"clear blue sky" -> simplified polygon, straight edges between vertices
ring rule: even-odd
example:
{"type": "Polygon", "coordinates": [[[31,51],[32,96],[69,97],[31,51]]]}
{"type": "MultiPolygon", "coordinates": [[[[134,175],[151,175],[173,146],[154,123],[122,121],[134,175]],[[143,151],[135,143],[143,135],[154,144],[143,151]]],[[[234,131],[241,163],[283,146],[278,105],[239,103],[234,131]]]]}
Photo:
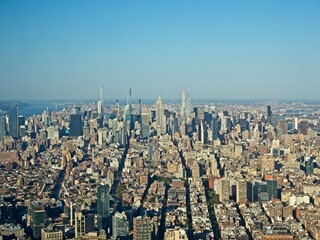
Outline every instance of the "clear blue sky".
{"type": "Polygon", "coordinates": [[[38,1],[28,0],[0,0],[0,99],[17,99],[98,98],[100,84],[104,85],[105,98],[127,98],[128,88],[132,88],[134,98],[156,98],[159,91],[164,98],[179,98],[181,88],[190,88],[192,98],[286,98],[319,99],[320,79],[320,0],[314,0],[265,0],[191,1],[181,0],[153,1],[131,0],[126,1],[66,0],[44,0],[38,1]]]}

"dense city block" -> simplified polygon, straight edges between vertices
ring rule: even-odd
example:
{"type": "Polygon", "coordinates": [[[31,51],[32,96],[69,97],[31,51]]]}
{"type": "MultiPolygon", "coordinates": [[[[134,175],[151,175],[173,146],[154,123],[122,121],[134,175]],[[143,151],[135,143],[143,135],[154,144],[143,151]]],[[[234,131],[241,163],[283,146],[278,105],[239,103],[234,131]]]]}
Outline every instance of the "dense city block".
{"type": "Polygon", "coordinates": [[[214,102],[192,103],[189,91],[182,90],[181,103],[165,102],[159,94],[157,101],[146,104],[141,100],[132,100],[130,88],[127,104],[123,105],[118,102],[106,103],[102,95],[98,102],[71,103],[45,111],[40,115],[24,116],[20,114],[21,103],[2,106],[0,121],[0,231],[1,239],[56,239],[131,239],[135,240],[160,239],[168,240],[197,239],[271,239],[296,240],[320,239],[320,169],[319,165],[320,137],[320,105],[311,103],[270,101],[250,102],[214,102]]]}

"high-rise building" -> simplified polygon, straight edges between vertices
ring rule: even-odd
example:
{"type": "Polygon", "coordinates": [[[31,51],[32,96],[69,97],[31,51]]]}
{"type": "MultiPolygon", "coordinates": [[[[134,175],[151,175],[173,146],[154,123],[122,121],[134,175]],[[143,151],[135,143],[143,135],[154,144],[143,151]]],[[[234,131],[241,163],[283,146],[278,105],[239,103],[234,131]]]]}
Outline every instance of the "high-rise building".
{"type": "Polygon", "coordinates": [[[278,127],[281,131],[282,134],[287,134],[287,130],[288,126],[286,120],[284,119],[282,119],[278,121],[278,127]]]}
{"type": "Polygon", "coordinates": [[[46,213],[44,207],[44,205],[40,202],[33,202],[29,208],[28,213],[30,221],[29,223],[32,231],[32,234],[35,239],[40,239],[41,237],[41,229],[45,227],[44,226],[46,218],[46,213]]]}
{"type": "Polygon", "coordinates": [[[212,140],[214,141],[218,139],[218,128],[217,119],[213,116],[211,123],[212,133],[212,140]]]}
{"type": "Polygon", "coordinates": [[[51,126],[47,128],[47,138],[50,139],[54,138],[55,136],[55,130],[53,126],[51,126]]]}
{"type": "Polygon", "coordinates": [[[9,113],[9,135],[16,139],[19,138],[19,131],[18,114],[18,105],[14,105],[16,106],[10,108],[9,113]]]}
{"type": "Polygon", "coordinates": [[[160,94],[156,103],[156,123],[157,131],[158,135],[163,134],[165,134],[165,119],[163,103],[161,99],[161,98],[160,94]]]}
{"type": "Polygon", "coordinates": [[[220,179],[219,182],[219,201],[223,203],[229,200],[231,194],[230,187],[230,180],[228,179],[220,179]]]}
{"type": "Polygon", "coordinates": [[[122,237],[126,237],[129,233],[129,223],[126,215],[123,211],[122,213],[116,212],[114,216],[112,218],[112,235],[113,239],[118,239],[122,237]]]}
{"type": "Polygon", "coordinates": [[[80,238],[85,232],[85,219],[83,214],[81,213],[83,212],[76,212],[75,215],[75,236],[76,238],[80,238]]]}
{"type": "Polygon", "coordinates": [[[97,103],[97,108],[98,116],[101,116],[102,114],[102,103],[99,99],[97,103]]]}
{"type": "Polygon", "coordinates": [[[133,89],[129,88],[129,100],[128,104],[129,104],[130,113],[132,113],[132,90],[133,89]]]}
{"type": "Polygon", "coordinates": [[[269,124],[271,119],[272,114],[271,107],[269,104],[267,107],[267,120],[269,124]]]}
{"type": "Polygon", "coordinates": [[[243,131],[248,130],[249,123],[246,118],[240,118],[239,120],[239,124],[242,132],[243,131]]]}
{"type": "Polygon", "coordinates": [[[151,220],[147,217],[146,216],[144,217],[139,216],[133,219],[133,240],[151,240],[152,228],[152,224],[151,220]]]}
{"type": "Polygon", "coordinates": [[[94,215],[92,212],[85,210],[79,210],[79,211],[75,213],[75,236],[76,238],[80,238],[82,236],[86,233],[94,231],[94,215]]]}
{"type": "Polygon", "coordinates": [[[180,112],[182,120],[182,121],[186,123],[187,122],[186,107],[186,90],[184,89],[182,90],[181,101],[181,114],[180,112]]]}
{"type": "Polygon", "coordinates": [[[258,182],[257,185],[257,189],[258,201],[262,202],[263,201],[268,201],[270,199],[269,196],[268,187],[267,182],[261,181],[263,182],[258,182]]]}
{"type": "Polygon", "coordinates": [[[297,119],[296,117],[292,119],[292,129],[294,130],[298,130],[298,117],[297,119]]]}
{"type": "Polygon", "coordinates": [[[0,139],[5,136],[6,136],[6,121],[5,117],[0,117],[0,139]]]}
{"type": "Polygon", "coordinates": [[[189,88],[186,94],[186,103],[185,107],[186,105],[185,110],[187,119],[187,123],[188,123],[188,119],[190,115],[191,111],[191,100],[190,91],[189,88]]]}
{"type": "Polygon", "coordinates": [[[199,119],[200,120],[204,120],[204,118],[205,112],[204,107],[196,107],[194,108],[195,116],[195,117],[199,119]]]}
{"type": "Polygon", "coordinates": [[[304,166],[303,170],[304,170],[306,175],[309,176],[312,174],[313,174],[314,168],[313,158],[311,157],[306,158],[305,156],[304,162],[304,166]]]}
{"type": "MultiPolygon", "coordinates": [[[[232,122],[230,116],[223,116],[221,119],[221,130],[225,132],[225,131],[230,130],[231,130],[232,126],[232,122]]],[[[248,127],[246,126],[246,125],[242,127],[244,128],[248,127]]],[[[242,124],[247,124],[244,120],[244,123],[242,124]]]]}
{"type": "Polygon", "coordinates": [[[18,125],[19,137],[21,137],[25,135],[25,117],[21,115],[19,115],[18,118],[18,125]]]}
{"type": "Polygon", "coordinates": [[[131,115],[130,106],[128,102],[127,104],[124,108],[124,114],[123,119],[124,117],[125,122],[130,123],[131,121],[131,115]]]}
{"type": "Polygon", "coordinates": [[[82,116],[79,114],[71,114],[70,117],[70,122],[69,126],[70,130],[69,135],[72,136],[76,137],[77,136],[81,136],[82,134],[82,126],[83,128],[82,120],[82,116]]]}
{"type": "Polygon", "coordinates": [[[142,119],[141,120],[142,113],[142,100],[141,99],[137,100],[139,101],[138,106],[138,111],[137,120],[141,125],[142,119]]]}
{"type": "Polygon", "coordinates": [[[149,108],[147,107],[143,107],[142,109],[141,120],[141,124],[144,125],[148,125],[148,126],[150,125],[151,117],[151,113],[149,108]]]}
{"type": "Polygon", "coordinates": [[[200,123],[200,129],[199,140],[201,141],[202,145],[207,144],[208,138],[207,124],[204,124],[206,123],[202,120],[200,123]]]}
{"type": "Polygon", "coordinates": [[[18,126],[21,126],[25,125],[25,117],[21,115],[19,115],[18,118],[18,126]]]}
{"type": "Polygon", "coordinates": [[[306,135],[307,135],[308,123],[308,121],[304,120],[302,121],[300,121],[300,130],[301,134],[306,135]]]}
{"type": "Polygon", "coordinates": [[[274,198],[278,199],[276,198],[278,198],[277,189],[277,180],[271,179],[273,180],[268,180],[267,183],[267,190],[269,195],[269,199],[274,198]]]}
{"type": "Polygon", "coordinates": [[[236,190],[236,201],[239,203],[245,203],[247,200],[247,181],[243,179],[241,179],[237,181],[236,190]]]}
{"type": "Polygon", "coordinates": [[[97,226],[100,231],[102,229],[107,230],[107,222],[109,214],[110,197],[109,188],[109,187],[110,186],[101,184],[101,185],[98,186],[97,191],[97,226]]]}
{"type": "Polygon", "coordinates": [[[103,87],[104,86],[100,85],[100,95],[99,100],[97,104],[97,111],[100,118],[103,114],[104,101],[103,94],[103,87]]]}
{"type": "Polygon", "coordinates": [[[48,108],[47,107],[47,111],[46,109],[42,114],[42,121],[46,126],[50,126],[51,124],[50,112],[48,108]]]}
{"type": "Polygon", "coordinates": [[[181,117],[181,121],[185,123],[186,124],[188,123],[188,119],[190,115],[191,109],[191,102],[190,93],[189,89],[187,92],[184,88],[182,91],[181,100],[181,111],[180,113],[181,117]]]}

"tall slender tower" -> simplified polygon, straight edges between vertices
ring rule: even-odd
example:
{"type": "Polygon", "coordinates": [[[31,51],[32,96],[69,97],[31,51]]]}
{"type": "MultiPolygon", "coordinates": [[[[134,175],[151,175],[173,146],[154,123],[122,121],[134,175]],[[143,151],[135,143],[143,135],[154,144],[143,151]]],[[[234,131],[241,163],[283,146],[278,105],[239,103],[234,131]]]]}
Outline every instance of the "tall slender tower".
{"type": "Polygon", "coordinates": [[[104,86],[100,85],[100,100],[103,107],[103,87],[104,86]]]}
{"type": "Polygon", "coordinates": [[[186,101],[185,108],[186,114],[186,118],[189,118],[191,111],[191,101],[190,90],[189,88],[186,94],[186,101]]]}
{"type": "Polygon", "coordinates": [[[165,122],[164,113],[163,102],[162,102],[160,94],[158,95],[158,99],[156,103],[156,121],[157,131],[158,135],[166,133],[165,132],[165,122]]]}
{"type": "Polygon", "coordinates": [[[100,85],[100,96],[97,106],[98,115],[100,116],[103,115],[103,104],[104,106],[103,97],[103,87],[104,86],[100,85]]]}
{"type": "Polygon", "coordinates": [[[183,122],[186,122],[186,93],[185,89],[182,90],[181,101],[181,117],[183,122]]]}
{"type": "Polygon", "coordinates": [[[142,113],[142,101],[143,100],[139,99],[139,115],[143,114],[142,113]]]}
{"type": "Polygon", "coordinates": [[[132,90],[130,87],[129,92],[129,105],[130,115],[132,111],[132,90]]]}

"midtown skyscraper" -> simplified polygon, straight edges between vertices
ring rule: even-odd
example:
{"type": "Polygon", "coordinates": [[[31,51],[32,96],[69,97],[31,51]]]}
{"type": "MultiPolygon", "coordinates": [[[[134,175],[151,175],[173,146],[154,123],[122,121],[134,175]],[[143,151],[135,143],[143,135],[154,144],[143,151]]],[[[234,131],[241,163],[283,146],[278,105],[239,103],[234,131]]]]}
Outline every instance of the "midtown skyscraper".
{"type": "Polygon", "coordinates": [[[19,134],[18,111],[18,105],[14,105],[16,106],[11,107],[9,111],[9,135],[13,137],[14,138],[19,138],[19,134]]]}
{"type": "Polygon", "coordinates": [[[267,120],[269,124],[271,121],[272,112],[271,107],[269,104],[267,107],[267,120]]]}
{"type": "Polygon", "coordinates": [[[165,132],[165,120],[164,113],[163,102],[162,102],[160,94],[158,95],[158,99],[156,103],[156,124],[158,136],[160,134],[164,134],[165,132]]]}
{"type": "Polygon", "coordinates": [[[182,91],[181,100],[181,117],[183,122],[187,123],[189,115],[190,115],[191,109],[191,102],[190,93],[189,89],[187,92],[184,88],[182,91]]]}
{"type": "Polygon", "coordinates": [[[100,85],[100,95],[99,100],[97,104],[97,111],[99,116],[103,115],[104,100],[103,95],[103,87],[104,86],[100,85]]]}

